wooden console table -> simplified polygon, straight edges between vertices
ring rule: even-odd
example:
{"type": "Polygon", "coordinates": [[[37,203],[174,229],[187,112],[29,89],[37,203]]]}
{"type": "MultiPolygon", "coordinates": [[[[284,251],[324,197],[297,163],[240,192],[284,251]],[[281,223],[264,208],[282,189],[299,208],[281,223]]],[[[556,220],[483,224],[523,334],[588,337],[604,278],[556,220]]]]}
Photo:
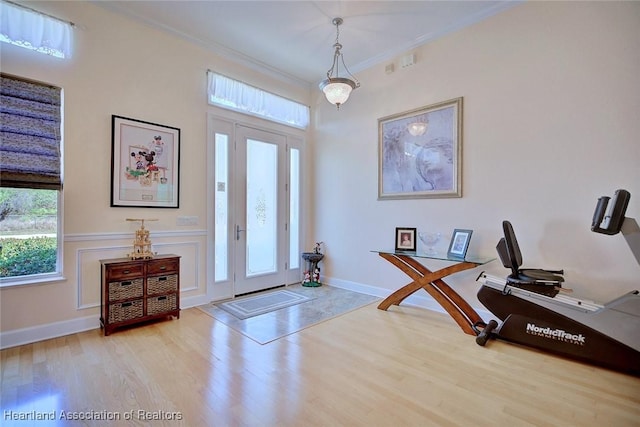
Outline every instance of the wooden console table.
{"type": "Polygon", "coordinates": [[[474,326],[483,326],[484,322],[472,307],[456,292],[447,285],[442,279],[452,274],[477,267],[491,261],[496,258],[476,259],[469,258],[462,260],[449,258],[440,254],[431,254],[416,252],[372,251],[377,253],[409,276],[413,281],[394,292],[379,304],[378,309],[386,311],[391,305],[398,305],[405,299],[420,289],[424,289],[435,301],[439,303],[458,324],[465,333],[476,336],[479,332],[474,326]],[[417,260],[418,258],[453,262],[453,264],[433,272],[417,260]]]}

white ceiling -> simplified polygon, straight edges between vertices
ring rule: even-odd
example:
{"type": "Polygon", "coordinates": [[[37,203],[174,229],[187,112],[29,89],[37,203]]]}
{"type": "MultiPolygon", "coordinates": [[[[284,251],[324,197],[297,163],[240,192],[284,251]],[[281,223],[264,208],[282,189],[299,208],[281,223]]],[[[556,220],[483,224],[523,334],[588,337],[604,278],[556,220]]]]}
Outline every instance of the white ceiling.
{"type": "Polygon", "coordinates": [[[344,23],[340,27],[340,40],[346,65],[353,74],[372,66],[392,59],[420,45],[489,17],[520,3],[519,1],[361,1],[355,0],[333,1],[184,1],[95,1],[100,6],[178,35],[235,61],[275,76],[304,85],[315,85],[323,79],[332,62],[336,31],[332,21],[334,17],[343,17],[344,23]]]}

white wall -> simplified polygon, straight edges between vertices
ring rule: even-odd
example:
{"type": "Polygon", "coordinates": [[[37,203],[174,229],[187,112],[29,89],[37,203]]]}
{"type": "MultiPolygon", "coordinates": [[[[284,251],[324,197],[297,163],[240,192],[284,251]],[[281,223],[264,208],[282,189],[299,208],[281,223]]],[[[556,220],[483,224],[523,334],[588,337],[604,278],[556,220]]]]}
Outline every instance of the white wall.
{"type": "MultiPolygon", "coordinates": [[[[99,272],[97,260],[126,254],[136,225],[123,221],[127,217],[152,215],[161,219],[151,227],[154,243],[183,256],[183,301],[201,301],[207,284],[206,220],[206,70],[211,68],[304,103],[313,103],[315,129],[308,152],[311,196],[307,249],[318,239],[327,242],[323,274],[330,283],[387,294],[409,279],[369,250],[391,248],[395,226],[414,226],[448,233],[454,228],[474,229],[470,252],[493,256],[503,218],[513,221],[528,265],[566,268],[569,285],[585,296],[602,301],[638,286],[638,267],[620,235],[608,237],[588,231],[596,198],[622,187],[633,193],[628,215],[640,218],[640,123],[637,119],[640,105],[640,4],[629,2],[584,3],[530,2],[416,50],[417,64],[387,75],[382,64],[357,75],[363,84],[339,112],[322,100],[316,90],[296,87],[233,64],[197,46],[110,13],[90,2],[29,2],[32,6],[76,23],[76,53],[70,61],[63,61],[4,44],[0,50],[1,71],[62,86],[65,94],[65,282],[0,289],[0,346],[97,326],[99,272]],[[377,118],[457,97],[464,96],[463,198],[390,201],[377,201],[377,118]],[[152,210],[109,207],[112,114],[178,127],[182,130],[180,210],[152,210]],[[198,216],[198,226],[176,227],[177,216],[198,216]]],[[[452,276],[451,284],[474,303],[476,270],[452,276]]],[[[504,276],[507,272],[495,262],[486,268],[504,276]]]]}
{"type": "MultiPolygon", "coordinates": [[[[566,269],[567,286],[583,297],[603,302],[630,290],[640,288],[640,269],[621,235],[611,237],[590,232],[591,217],[598,197],[611,194],[620,187],[629,190],[632,196],[627,215],[640,219],[640,36],[640,2],[529,2],[415,50],[418,63],[403,70],[396,59],[394,74],[386,75],[385,63],[357,75],[362,85],[338,112],[319,98],[316,111],[314,239],[326,242],[325,273],[329,282],[353,288],[372,286],[392,291],[410,281],[404,274],[369,250],[393,248],[395,227],[403,226],[446,233],[445,251],[453,228],[474,229],[469,253],[496,257],[495,245],[501,236],[501,220],[508,219],[513,223],[527,266],[566,269]],[[462,96],[464,97],[463,134],[463,198],[377,201],[378,118],[462,96]]],[[[475,297],[478,287],[475,278],[482,269],[503,277],[508,273],[497,260],[488,265],[452,276],[449,282],[476,307],[482,307],[475,297]]]]}
{"type": "Polygon", "coordinates": [[[309,88],[294,86],[236,65],[215,55],[211,51],[150,27],[113,14],[91,2],[44,2],[29,2],[29,6],[75,23],[74,36],[75,55],[69,60],[62,60],[3,43],[0,49],[0,60],[3,72],[60,86],[64,91],[64,268],[65,281],[0,289],[0,346],[4,347],[48,336],[98,327],[100,274],[99,259],[125,256],[130,250],[137,223],[126,222],[124,218],[159,218],[157,222],[147,224],[156,251],[181,255],[182,307],[205,302],[208,280],[206,266],[213,255],[207,253],[207,181],[207,112],[216,110],[207,106],[206,89],[206,70],[212,69],[309,105],[309,88]],[[116,115],[181,128],[180,209],[110,208],[111,115],[116,115]],[[198,226],[176,226],[178,216],[197,216],[198,226]]]}

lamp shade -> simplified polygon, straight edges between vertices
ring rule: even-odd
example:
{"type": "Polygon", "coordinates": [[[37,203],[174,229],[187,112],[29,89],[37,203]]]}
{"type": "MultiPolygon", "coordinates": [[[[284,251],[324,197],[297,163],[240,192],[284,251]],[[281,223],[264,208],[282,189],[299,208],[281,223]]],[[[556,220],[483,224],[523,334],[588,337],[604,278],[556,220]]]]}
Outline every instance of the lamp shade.
{"type": "Polygon", "coordinates": [[[352,90],[356,88],[356,83],[349,79],[345,78],[329,78],[321,82],[319,86],[324,93],[327,99],[330,103],[338,106],[347,101],[352,90]]]}

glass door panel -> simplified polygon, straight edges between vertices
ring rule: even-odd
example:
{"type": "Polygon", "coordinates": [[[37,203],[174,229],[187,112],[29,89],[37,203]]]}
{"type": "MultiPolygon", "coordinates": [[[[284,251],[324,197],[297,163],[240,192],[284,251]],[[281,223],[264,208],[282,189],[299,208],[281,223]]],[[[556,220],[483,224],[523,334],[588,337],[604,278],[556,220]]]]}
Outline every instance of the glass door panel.
{"type": "Polygon", "coordinates": [[[278,238],[277,234],[278,224],[278,202],[277,198],[278,190],[277,186],[278,182],[278,146],[274,144],[251,139],[246,140],[246,164],[247,168],[246,191],[246,277],[252,277],[262,274],[277,272],[278,250],[278,238]]]}
{"type": "Polygon", "coordinates": [[[288,224],[289,236],[289,270],[295,270],[300,268],[300,260],[301,256],[300,245],[300,156],[300,150],[296,148],[290,148],[289,153],[289,159],[290,163],[289,170],[289,220],[288,224]]]}
{"type": "Polygon", "coordinates": [[[229,157],[228,153],[229,149],[229,136],[221,133],[215,133],[215,209],[214,213],[215,221],[215,281],[218,282],[228,280],[229,252],[229,235],[228,231],[229,227],[229,201],[228,190],[229,186],[228,167],[229,157]]]}

